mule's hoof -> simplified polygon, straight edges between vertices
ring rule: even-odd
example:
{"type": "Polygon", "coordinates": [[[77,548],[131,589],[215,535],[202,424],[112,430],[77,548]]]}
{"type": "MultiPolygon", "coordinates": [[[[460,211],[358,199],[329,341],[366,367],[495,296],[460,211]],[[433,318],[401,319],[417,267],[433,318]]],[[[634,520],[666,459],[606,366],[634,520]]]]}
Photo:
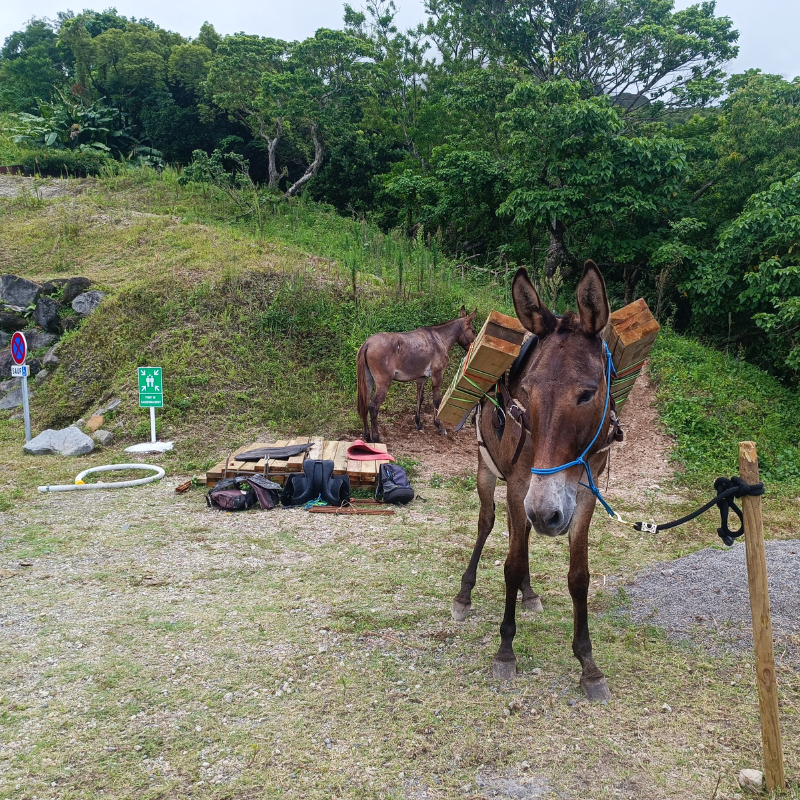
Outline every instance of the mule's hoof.
{"type": "Polygon", "coordinates": [[[492,674],[493,678],[504,681],[513,680],[516,676],[516,661],[502,661],[495,658],[492,663],[492,674]]]}
{"type": "Polygon", "coordinates": [[[471,604],[464,605],[455,600],[452,607],[451,614],[453,620],[459,622],[465,621],[471,609],[471,604]]]}
{"type": "Polygon", "coordinates": [[[537,596],[533,598],[523,599],[521,604],[524,611],[528,611],[536,613],[540,613],[543,612],[543,607],[540,596],[537,596]]]}
{"type": "Polygon", "coordinates": [[[437,431],[439,435],[446,436],[447,434],[446,430],[443,428],[438,428],[437,431]]]}
{"type": "Polygon", "coordinates": [[[612,696],[606,682],[605,678],[588,680],[581,677],[580,685],[588,700],[595,702],[610,701],[612,696]]]}

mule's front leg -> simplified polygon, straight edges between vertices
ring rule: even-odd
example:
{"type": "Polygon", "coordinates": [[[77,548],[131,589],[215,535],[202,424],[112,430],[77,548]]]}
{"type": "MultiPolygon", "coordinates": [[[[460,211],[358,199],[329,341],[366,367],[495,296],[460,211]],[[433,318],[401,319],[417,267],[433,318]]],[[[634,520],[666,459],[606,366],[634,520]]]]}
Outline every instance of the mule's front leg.
{"type": "Polygon", "coordinates": [[[574,629],[572,648],[575,656],[582,665],[581,687],[589,700],[596,701],[610,700],[611,696],[603,673],[594,663],[588,624],[588,611],[587,602],[590,579],[588,559],[588,532],[595,505],[595,498],[588,490],[580,489],[577,506],[570,529],[570,566],[568,576],[569,590],[573,601],[574,629]]]}
{"type": "Polygon", "coordinates": [[[516,676],[516,658],[513,648],[513,640],[516,633],[516,624],[515,620],[517,600],[517,594],[528,571],[528,529],[527,520],[514,519],[519,515],[513,513],[511,504],[509,504],[509,550],[504,569],[506,588],[506,598],[504,615],[500,630],[501,636],[501,643],[492,665],[493,677],[502,680],[510,680],[516,676]]]}
{"type": "Polygon", "coordinates": [[[479,453],[479,458],[477,478],[477,489],[481,505],[479,515],[477,540],[468,566],[462,577],[460,591],[454,599],[451,613],[453,620],[461,622],[466,619],[471,607],[471,593],[476,581],[476,573],[483,548],[495,522],[495,513],[494,494],[497,478],[484,463],[483,458],[479,453]]]}
{"type": "Polygon", "coordinates": [[[417,397],[415,419],[416,427],[418,431],[423,431],[423,426],[421,420],[421,410],[423,402],[424,392],[424,386],[427,378],[424,378],[417,380],[417,397]]]}

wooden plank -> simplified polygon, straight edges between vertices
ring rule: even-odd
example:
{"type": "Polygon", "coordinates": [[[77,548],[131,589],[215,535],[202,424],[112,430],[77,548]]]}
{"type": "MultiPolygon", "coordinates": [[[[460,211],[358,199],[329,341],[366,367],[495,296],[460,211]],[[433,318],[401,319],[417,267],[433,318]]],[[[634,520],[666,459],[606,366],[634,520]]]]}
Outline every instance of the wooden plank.
{"type": "MultiPolygon", "coordinates": [[[[287,464],[287,471],[292,472],[299,472],[303,470],[303,463],[306,457],[306,451],[296,456],[290,457],[287,464]]],[[[309,437],[298,437],[289,444],[308,444],[310,441],[309,437]]]]}
{"type": "Polygon", "coordinates": [[[334,457],[334,470],[333,474],[347,474],[347,463],[348,461],[346,451],[350,443],[345,441],[339,441],[337,444],[337,448],[334,457]]]}
{"type": "Polygon", "coordinates": [[[309,440],[314,444],[307,454],[307,458],[318,460],[322,459],[324,441],[322,437],[313,437],[309,440]]]}
{"type": "MultiPolygon", "coordinates": [[[[760,496],[745,495],[741,501],[742,505],[747,568],[755,652],[757,685],[758,693],[767,791],[786,789],[785,781],[774,657],[774,649],[768,588],[766,556],[764,543],[760,496]]],[[[739,476],[748,484],[759,484],[759,469],[755,442],[739,442],[739,476]]]]}
{"type": "Polygon", "coordinates": [[[482,338],[486,335],[503,340],[521,346],[527,331],[517,318],[506,315],[496,311],[492,311],[478,335],[482,338]]]}
{"type": "Polygon", "coordinates": [[[329,440],[331,441],[326,441],[324,445],[322,458],[325,460],[334,460],[334,459],[338,445],[338,441],[334,440],[329,440]]]}
{"type": "MultiPolygon", "coordinates": [[[[270,471],[283,472],[288,471],[288,459],[270,459],[269,466],[270,471]]],[[[275,443],[276,448],[278,446],[284,447],[295,443],[294,439],[289,440],[283,440],[275,443]]]]}

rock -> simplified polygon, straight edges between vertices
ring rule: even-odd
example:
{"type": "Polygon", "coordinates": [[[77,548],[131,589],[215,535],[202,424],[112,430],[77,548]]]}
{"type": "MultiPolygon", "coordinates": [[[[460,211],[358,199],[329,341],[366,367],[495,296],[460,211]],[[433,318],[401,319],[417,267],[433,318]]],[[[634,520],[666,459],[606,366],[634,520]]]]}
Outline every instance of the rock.
{"type": "Polygon", "coordinates": [[[666,703],[664,703],[661,708],[662,712],[669,713],[672,711],[671,707],[666,703]]]}
{"type": "Polygon", "coordinates": [[[223,697],[223,701],[227,703],[231,703],[233,700],[233,695],[231,692],[227,692],[223,697]]]}
{"type": "Polygon", "coordinates": [[[94,440],[99,444],[104,447],[108,447],[113,443],[114,437],[113,433],[106,430],[100,429],[95,432],[93,436],[94,440]]]}
{"type": "Polygon", "coordinates": [[[80,418],[74,425],[76,427],[82,428],[86,425],[86,421],[84,418],[80,418]]]}
{"type": "Polygon", "coordinates": [[[81,321],[81,317],[72,315],[61,317],[61,328],[65,333],[78,327],[81,321]]]}
{"type": "Polygon", "coordinates": [[[49,429],[40,434],[24,445],[23,450],[27,453],[33,455],[60,454],[66,456],[80,455],[92,452],[95,446],[94,441],[75,426],[71,426],[59,431],[49,429]]]}
{"type": "Polygon", "coordinates": [[[102,416],[116,409],[121,403],[121,398],[113,398],[104,405],[96,410],[92,416],[102,416]]]}
{"type": "Polygon", "coordinates": [[[0,277],[0,301],[12,306],[26,308],[35,303],[40,293],[41,289],[40,285],[32,281],[9,274],[0,277]]]}
{"type": "Polygon", "coordinates": [[[23,316],[14,312],[4,310],[0,312],[0,329],[9,333],[24,329],[30,322],[23,316]]]}
{"type": "Polygon", "coordinates": [[[0,349],[7,347],[10,343],[11,338],[11,334],[4,331],[0,331],[0,349]]]}
{"type": "Polygon", "coordinates": [[[46,296],[40,296],[36,302],[36,306],[33,315],[34,320],[41,328],[50,333],[56,334],[60,332],[61,328],[59,316],[59,303],[55,300],[46,296]]]}
{"type": "Polygon", "coordinates": [[[43,284],[42,284],[40,296],[45,296],[50,297],[58,293],[69,283],[69,279],[53,279],[47,281],[43,284]]]}
{"type": "Polygon", "coordinates": [[[11,378],[0,383],[0,395],[10,391],[19,386],[21,382],[21,378],[11,378]]]}
{"type": "Polygon", "coordinates": [[[9,421],[16,420],[23,420],[24,418],[24,414],[22,413],[18,413],[9,416],[9,421]]]}
{"type": "Polygon", "coordinates": [[[51,346],[58,338],[55,334],[46,332],[36,329],[31,329],[23,331],[30,351],[39,349],[51,346]]]}
{"type": "Polygon", "coordinates": [[[88,290],[92,283],[90,280],[84,277],[71,277],[66,283],[63,294],[63,303],[67,305],[71,304],[74,299],[88,290]]]}
{"type": "MultiPolygon", "coordinates": [[[[20,386],[10,392],[1,399],[0,400],[0,410],[10,410],[22,406],[23,402],[23,398],[22,387],[20,386]]],[[[28,397],[31,397],[30,388],[28,391],[28,397]]]]}
{"type": "Polygon", "coordinates": [[[59,362],[59,358],[55,355],[55,351],[58,347],[58,343],[50,348],[46,353],[42,360],[43,367],[54,367],[58,366],[59,362]]]}
{"type": "Polygon", "coordinates": [[[40,359],[29,359],[26,363],[29,369],[29,377],[36,377],[42,369],[42,365],[40,359]]]}
{"type": "Polygon", "coordinates": [[[10,349],[0,351],[0,378],[11,378],[11,368],[14,363],[10,349]]]}
{"type": "Polygon", "coordinates": [[[744,769],[740,771],[738,778],[739,785],[743,788],[758,791],[762,788],[763,780],[763,774],[761,771],[753,769],[744,769]]]}
{"type": "Polygon", "coordinates": [[[45,381],[49,374],[49,372],[47,369],[43,369],[36,374],[35,379],[37,383],[41,383],[45,381]]]}
{"type": "Polygon", "coordinates": [[[106,295],[102,292],[95,290],[78,295],[72,302],[72,307],[75,312],[82,316],[87,316],[94,312],[94,311],[106,295]]]}
{"type": "Polygon", "coordinates": [[[98,416],[96,415],[91,417],[86,424],[85,427],[88,431],[92,432],[96,431],[101,428],[104,422],[103,416],[98,416]]]}

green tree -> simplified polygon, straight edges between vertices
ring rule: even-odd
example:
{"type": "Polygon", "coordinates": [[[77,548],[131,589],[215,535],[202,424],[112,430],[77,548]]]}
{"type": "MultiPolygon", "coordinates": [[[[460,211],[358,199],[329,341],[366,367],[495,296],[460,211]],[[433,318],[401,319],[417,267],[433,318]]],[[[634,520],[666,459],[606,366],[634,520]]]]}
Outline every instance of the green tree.
{"type": "Polygon", "coordinates": [[[537,81],[566,80],[584,85],[594,93],[609,95],[613,102],[627,111],[656,100],[679,106],[703,103],[722,93],[722,65],[737,54],[737,33],[728,17],[714,17],[715,2],[703,2],[675,12],[672,0],[510,0],[500,3],[495,0],[438,0],[437,6],[465,20],[469,37],[502,63],[519,67],[537,81]]]}
{"type": "Polygon", "coordinates": [[[56,90],[65,86],[69,71],[69,62],[57,46],[58,37],[54,24],[47,20],[32,19],[23,31],[14,32],[6,40],[0,52],[0,110],[30,112],[34,111],[40,101],[46,102],[54,96],[56,90]]]}
{"type": "Polygon", "coordinates": [[[747,202],[742,213],[727,226],[713,255],[699,260],[694,273],[683,285],[692,298],[696,314],[706,314],[718,319],[729,313],[736,322],[736,338],[746,342],[754,333],[751,322],[767,335],[749,343],[748,351],[759,360],[764,359],[764,352],[778,371],[796,379],[800,373],[800,221],[800,171],[785,182],[777,182],[765,191],[754,194],[747,202]]]}

